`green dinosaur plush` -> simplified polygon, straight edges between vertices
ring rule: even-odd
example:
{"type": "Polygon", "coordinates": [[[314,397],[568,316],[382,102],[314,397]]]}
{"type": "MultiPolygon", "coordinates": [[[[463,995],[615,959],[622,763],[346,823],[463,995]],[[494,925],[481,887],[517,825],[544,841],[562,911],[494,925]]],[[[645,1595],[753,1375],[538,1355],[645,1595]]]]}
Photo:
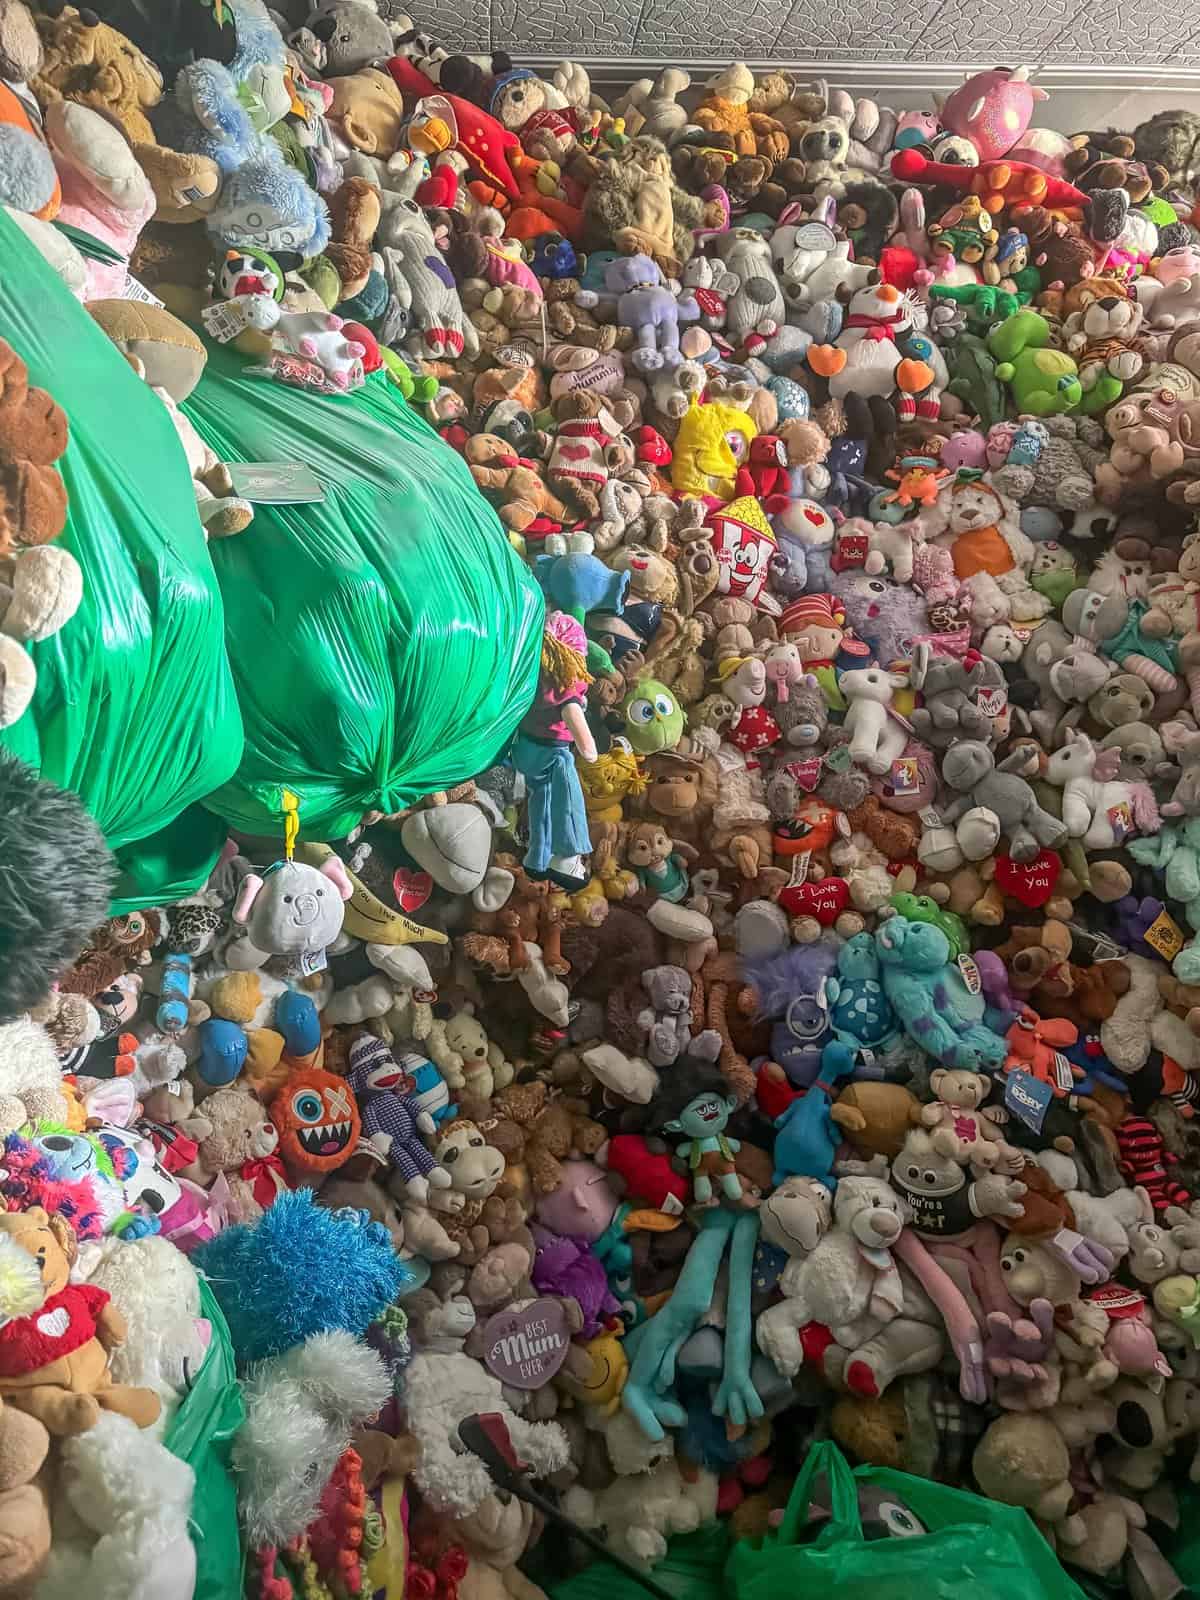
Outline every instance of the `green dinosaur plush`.
{"type": "Polygon", "coordinates": [[[940,299],[951,301],[963,307],[970,329],[985,333],[998,320],[1007,318],[1018,310],[1021,302],[1017,295],[989,284],[974,283],[963,285],[934,285],[929,292],[931,300],[940,299]]]}
{"type": "Polygon", "coordinates": [[[1018,412],[1038,416],[1069,412],[1078,407],[1083,396],[1075,361],[1062,351],[1049,348],[1050,328],[1045,318],[1030,309],[1022,309],[993,328],[987,339],[988,350],[997,362],[996,377],[1009,385],[1018,412]]]}

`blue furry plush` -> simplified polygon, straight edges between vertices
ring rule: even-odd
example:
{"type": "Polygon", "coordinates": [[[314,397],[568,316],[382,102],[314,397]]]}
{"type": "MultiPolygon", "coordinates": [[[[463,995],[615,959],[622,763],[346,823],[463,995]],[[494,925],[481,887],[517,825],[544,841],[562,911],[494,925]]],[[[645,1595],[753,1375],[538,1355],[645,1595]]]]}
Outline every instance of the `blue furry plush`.
{"type": "Polygon", "coordinates": [[[227,1320],[239,1364],[281,1355],[319,1333],[342,1329],[358,1337],[411,1280],[409,1269],[396,1257],[387,1230],[362,1211],[325,1209],[314,1204],[312,1190],[305,1188],[281,1195],[257,1222],[227,1228],[193,1254],[192,1261],[205,1274],[227,1320]]]}
{"type": "Polygon", "coordinates": [[[206,218],[206,229],[213,241],[224,249],[244,249],[250,246],[277,255],[293,251],[304,259],[321,254],[331,237],[326,203],[296,170],[285,163],[279,147],[268,135],[258,138],[237,169],[226,176],[216,205],[206,218]]]}

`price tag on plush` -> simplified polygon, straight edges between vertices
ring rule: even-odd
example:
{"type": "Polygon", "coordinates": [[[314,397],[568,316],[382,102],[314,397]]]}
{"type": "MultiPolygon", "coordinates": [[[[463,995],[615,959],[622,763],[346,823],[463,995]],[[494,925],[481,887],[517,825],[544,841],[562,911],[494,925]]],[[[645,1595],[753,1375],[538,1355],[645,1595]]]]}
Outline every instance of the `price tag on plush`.
{"type": "Polygon", "coordinates": [[[1047,1107],[1054,1095],[1051,1086],[1036,1079],[1021,1069],[1014,1069],[1008,1073],[1005,1079],[1004,1103],[1007,1109],[1033,1131],[1040,1132],[1047,1107]]]}

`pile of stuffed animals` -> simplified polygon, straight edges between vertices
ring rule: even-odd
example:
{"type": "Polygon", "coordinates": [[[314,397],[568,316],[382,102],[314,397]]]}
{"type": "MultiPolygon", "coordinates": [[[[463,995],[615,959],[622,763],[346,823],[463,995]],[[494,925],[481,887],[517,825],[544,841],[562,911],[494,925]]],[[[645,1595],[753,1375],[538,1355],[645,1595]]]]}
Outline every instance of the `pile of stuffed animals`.
{"type": "MultiPolygon", "coordinates": [[[[939,105],[909,113],[736,64],[702,84],[673,69],[606,104],[571,62],[552,75],[448,52],[414,24],[360,0],[276,13],[259,0],[171,8],[171,27],[131,0],[84,9],[1,0],[2,198],[8,214],[173,415],[208,536],[253,538],[253,511],[185,411],[214,343],[320,408],[367,384],[393,385],[469,466],[509,560],[527,562],[547,598],[538,685],[493,766],[331,840],[312,836],[284,771],[275,838],[231,836],[199,894],[110,916],[118,872],[80,802],[0,751],[0,1595],[160,1600],[358,1596],[541,1600],[537,1515],[514,1477],[644,1575],[678,1536],[722,1519],[736,1540],[771,1528],[813,1441],[1025,1509],[1078,1582],[1168,1600],[1184,1587],[1171,1563],[1200,1452],[1200,115],[1166,110],[1128,134],[1033,127],[1040,91],[1021,67],[978,72],[939,105]],[[223,1359],[227,1410],[199,1403],[223,1359]]],[[[54,397],[29,385],[20,350],[0,344],[0,728],[24,716],[36,687],[28,644],[71,624],[85,576],[64,548],[70,364],[54,397]]]]}

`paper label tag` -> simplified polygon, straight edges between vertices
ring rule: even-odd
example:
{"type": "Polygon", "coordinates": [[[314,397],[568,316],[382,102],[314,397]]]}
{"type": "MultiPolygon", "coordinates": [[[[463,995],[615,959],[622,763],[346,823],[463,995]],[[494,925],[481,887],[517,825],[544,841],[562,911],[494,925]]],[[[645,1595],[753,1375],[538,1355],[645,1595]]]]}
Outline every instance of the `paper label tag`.
{"type": "Polygon", "coordinates": [[[1144,1295],[1134,1289],[1117,1284],[1107,1284],[1090,1292],[1086,1298],[1089,1303],[1101,1307],[1111,1319],[1121,1319],[1136,1316],[1142,1311],[1146,1304],[1144,1295]]]}
{"type": "Polygon", "coordinates": [[[853,832],[849,819],[841,812],[837,812],[835,819],[835,827],[842,838],[849,840],[852,838],[853,832]]]}
{"type": "Polygon", "coordinates": [[[164,306],[164,302],[142,284],[127,271],[125,276],[124,291],[121,297],[160,308],[164,306]]]}
{"type": "Polygon", "coordinates": [[[667,1215],[680,1216],[684,1213],[684,1206],[680,1199],[672,1193],[667,1193],[658,1208],[667,1215]]]}
{"type": "Polygon", "coordinates": [[[1006,1108],[1032,1130],[1040,1133],[1044,1121],[1046,1110],[1053,1096],[1052,1088],[1019,1068],[1009,1072],[1005,1079],[1004,1101],[1006,1108]]]}
{"type": "Polygon", "coordinates": [[[804,791],[810,793],[815,790],[820,781],[823,765],[820,756],[806,760],[786,763],[784,769],[804,791]]]}
{"type": "Polygon", "coordinates": [[[298,504],[323,502],[325,497],[321,484],[307,466],[297,463],[268,462],[228,463],[228,469],[235,494],[256,504],[298,504]]]}
{"type": "Polygon", "coordinates": [[[972,957],[964,953],[958,956],[957,963],[965,985],[972,995],[977,995],[981,992],[982,984],[978,968],[972,957]]]}
{"type": "Polygon", "coordinates": [[[929,806],[924,808],[918,813],[919,819],[924,827],[928,829],[941,827],[941,816],[935,807],[929,806]]]}
{"type": "Polygon", "coordinates": [[[1075,1075],[1070,1061],[1058,1051],[1052,1051],[1052,1058],[1057,1088],[1064,1093],[1072,1089],[1075,1079],[1075,1075]]]}
{"type": "Polygon", "coordinates": [[[914,757],[905,757],[893,761],[891,768],[891,786],[896,795],[901,795],[915,792],[920,787],[919,761],[914,757]]]}
{"type": "Polygon", "coordinates": [[[218,343],[229,343],[250,325],[244,298],[217,302],[202,308],[201,313],[206,332],[218,343]]]}
{"type": "Polygon", "coordinates": [[[1001,716],[1007,708],[1008,700],[1007,689],[1003,686],[981,687],[976,694],[977,708],[990,718],[995,719],[1001,716]]]}
{"type": "Polygon", "coordinates": [[[1143,935],[1144,941],[1168,962],[1173,961],[1183,947],[1185,940],[1184,935],[1171,916],[1164,909],[1143,935]]]}
{"type": "Polygon", "coordinates": [[[1133,819],[1130,805],[1126,802],[1121,802],[1107,809],[1107,815],[1116,845],[1121,845],[1133,830],[1133,819]]]}
{"type": "Polygon", "coordinates": [[[791,867],[789,877],[789,887],[797,887],[803,885],[807,880],[812,851],[805,851],[792,857],[791,867]]]}
{"type": "Polygon", "coordinates": [[[319,949],[302,951],[289,962],[289,971],[292,976],[308,977],[327,969],[327,958],[325,947],[319,949]]]}

